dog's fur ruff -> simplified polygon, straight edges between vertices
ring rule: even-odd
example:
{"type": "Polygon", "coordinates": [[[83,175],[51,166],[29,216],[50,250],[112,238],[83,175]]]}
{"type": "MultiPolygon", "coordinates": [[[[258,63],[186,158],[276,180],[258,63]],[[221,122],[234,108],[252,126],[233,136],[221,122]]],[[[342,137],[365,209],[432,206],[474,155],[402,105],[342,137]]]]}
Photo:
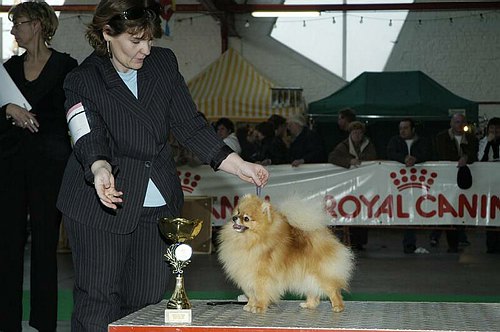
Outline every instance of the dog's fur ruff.
{"type": "Polygon", "coordinates": [[[281,205],[281,211],[254,195],[247,195],[241,198],[233,213],[232,222],[223,226],[219,236],[218,256],[228,277],[240,287],[248,298],[248,303],[244,306],[244,310],[255,313],[265,312],[270,304],[278,301],[286,291],[306,296],[306,302],[299,304],[304,308],[316,309],[323,294],[329,297],[334,312],[344,311],[344,305],[341,293],[341,289],[347,289],[353,268],[353,253],[337,239],[327,227],[327,216],[322,201],[313,202],[291,199],[281,205]]]}

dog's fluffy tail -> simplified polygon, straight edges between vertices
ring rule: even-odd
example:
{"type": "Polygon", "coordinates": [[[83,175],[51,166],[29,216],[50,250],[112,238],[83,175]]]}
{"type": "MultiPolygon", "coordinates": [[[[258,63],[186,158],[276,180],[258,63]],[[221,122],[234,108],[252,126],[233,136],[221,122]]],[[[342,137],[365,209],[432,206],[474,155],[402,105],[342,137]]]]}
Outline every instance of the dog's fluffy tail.
{"type": "Polygon", "coordinates": [[[323,198],[315,198],[307,200],[303,200],[296,197],[290,197],[277,206],[281,213],[286,216],[290,225],[304,231],[312,231],[323,228],[329,223],[329,217],[325,209],[325,204],[323,198]]]}

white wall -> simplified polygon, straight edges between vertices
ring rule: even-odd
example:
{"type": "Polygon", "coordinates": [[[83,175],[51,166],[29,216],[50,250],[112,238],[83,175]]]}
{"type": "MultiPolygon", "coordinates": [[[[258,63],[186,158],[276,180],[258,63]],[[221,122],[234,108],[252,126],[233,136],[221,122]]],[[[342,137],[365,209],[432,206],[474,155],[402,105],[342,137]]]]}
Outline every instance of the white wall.
{"type": "Polygon", "coordinates": [[[386,66],[385,70],[393,71],[398,70],[421,70],[456,94],[465,98],[480,102],[500,102],[500,12],[483,13],[484,20],[479,19],[481,12],[424,12],[422,13],[410,13],[386,66]],[[455,17],[453,23],[449,23],[449,17],[455,17]],[[418,19],[422,19],[422,25],[418,24],[418,19]]]}
{"type": "MultiPolygon", "coordinates": [[[[480,102],[500,102],[500,13],[484,12],[484,20],[480,20],[479,12],[420,12],[410,13],[384,70],[390,71],[411,70],[421,70],[457,95],[480,102]],[[447,17],[455,17],[453,24],[448,23],[447,17]],[[423,24],[418,26],[417,19],[422,19],[423,24]]],[[[346,83],[342,79],[296,53],[268,36],[272,26],[272,19],[266,24],[256,24],[249,15],[237,15],[235,19],[239,37],[230,38],[229,45],[237,50],[261,73],[279,86],[289,86],[302,87],[307,102],[318,100],[336,91],[346,83]],[[251,25],[247,29],[243,26],[248,18],[251,25]]],[[[221,40],[219,23],[214,18],[194,13],[187,14],[174,14],[172,24],[172,37],[164,37],[155,44],[172,48],[178,57],[180,70],[187,81],[208,67],[221,53],[221,40]]],[[[60,27],[52,43],[55,48],[69,53],[81,61],[92,51],[83,37],[84,24],[90,20],[90,13],[82,13],[79,17],[73,13],[62,13],[60,27]]],[[[489,116],[500,116],[500,105],[481,105],[481,112],[489,116]]],[[[85,4],[85,0],[71,0],[75,3],[85,4]]],[[[87,0],[88,4],[96,1],[87,0]]]]}

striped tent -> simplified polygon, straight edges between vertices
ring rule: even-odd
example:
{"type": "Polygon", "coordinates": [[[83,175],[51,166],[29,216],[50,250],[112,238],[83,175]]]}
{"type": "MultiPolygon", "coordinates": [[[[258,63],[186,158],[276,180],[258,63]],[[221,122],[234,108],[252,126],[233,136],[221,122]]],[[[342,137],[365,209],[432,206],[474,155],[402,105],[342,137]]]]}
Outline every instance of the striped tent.
{"type": "Polygon", "coordinates": [[[229,49],[204,71],[188,82],[188,87],[199,110],[210,120],[215,120],[221,117],[227,117],[234,121],[251,122],[264,120],[273,114],[279,114],[285,117],[292,113],[302,111],[302,107],[280,107],[272,104],[272,93],[273,83],[261,75],[238,53],[234,49],[229,49]]]}

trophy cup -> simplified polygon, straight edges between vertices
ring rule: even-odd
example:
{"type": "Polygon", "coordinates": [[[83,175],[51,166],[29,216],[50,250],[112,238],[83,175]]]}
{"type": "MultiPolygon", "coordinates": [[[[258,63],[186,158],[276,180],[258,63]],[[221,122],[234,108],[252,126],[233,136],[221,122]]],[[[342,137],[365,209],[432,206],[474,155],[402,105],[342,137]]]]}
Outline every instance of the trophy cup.
{"type": "Polygon", "coordinates": [[[167,304],[167,308],[165,311],[165,323],[191,323],[191,304],[187,296],[184,286],[183,268],[189,264],[192,253],[192,248],[183,242],[194,239],[198,235],[201,230],[203,222],[202,220],[190,220],[182,218],[160,218],[158,223],[160,231],[166,238],[174,242],[173,244],[169,246],[164,256],[171,266],[172,272],[176,274],[176,285],[173,293],[167,304]]]}

